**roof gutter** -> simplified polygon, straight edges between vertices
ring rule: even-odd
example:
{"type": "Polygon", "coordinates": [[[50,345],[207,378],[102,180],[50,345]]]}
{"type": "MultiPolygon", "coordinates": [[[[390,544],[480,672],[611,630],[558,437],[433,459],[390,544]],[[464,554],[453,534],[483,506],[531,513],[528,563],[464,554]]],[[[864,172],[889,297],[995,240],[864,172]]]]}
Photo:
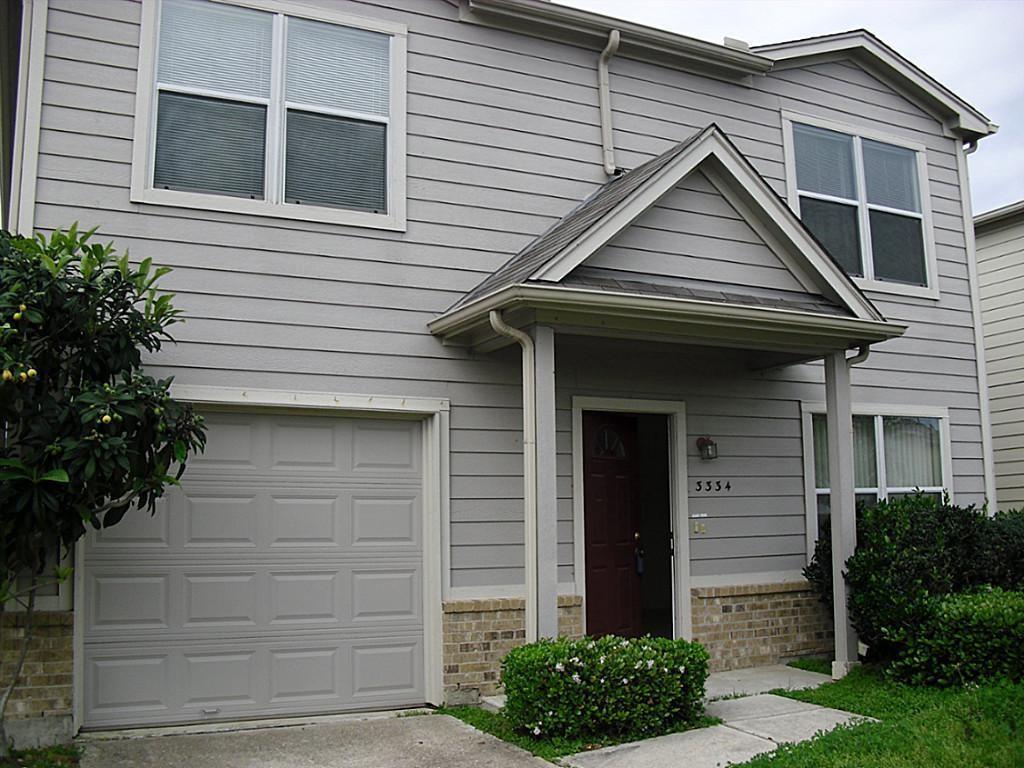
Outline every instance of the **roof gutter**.
{"type": "Polygon", "coordinates": [[[460,0],[460,20],[508,29],[534,36],[567,41],[578,46],[588,44],[603,47],[611,30],[618,30],[622,38],[619,55],[666,64],[677,68],[701,72],[732,81],[741,80],[752,75],[762,75],[772,68],[772,59],[749,52],[542,0],[460,0]]]}
{"type": "Polygon", "coordinates": [[[709,326],[727,324],[731,327],[746,327],[762,329],[792,330],[813,325],[824,334],[848,336],[860,343],[873,343],[901,336],[908,326],[889,322],[819,314],[761,306],[757,307],[672,297],[654,297],[573,287],[523,285],[519,284],[499,290],[431,321],[427,326],[434,335],[451,336],[477,325],[492,310],[523,306],[550,309],[573,310],[601,310],[606,317],[659,317],[663,319],[679,319],[709,326]]]}

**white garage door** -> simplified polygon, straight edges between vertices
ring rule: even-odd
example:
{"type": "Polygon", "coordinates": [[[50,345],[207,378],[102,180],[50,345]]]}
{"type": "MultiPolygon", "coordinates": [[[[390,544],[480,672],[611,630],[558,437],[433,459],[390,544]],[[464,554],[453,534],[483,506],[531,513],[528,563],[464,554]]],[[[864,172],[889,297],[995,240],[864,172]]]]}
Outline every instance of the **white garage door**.
{"type": "Polygon", "coordinates": [[[422,549],[422,450],[419,422],[280,414],[207,413],[209,432],[206,454],[192,459],[181,486],[161,501],[156,517],[133,509],[120,524],[88,537],[85,564],[84,725],[93,727],[189,722],[415,705],[424,702],[422,549]]]}

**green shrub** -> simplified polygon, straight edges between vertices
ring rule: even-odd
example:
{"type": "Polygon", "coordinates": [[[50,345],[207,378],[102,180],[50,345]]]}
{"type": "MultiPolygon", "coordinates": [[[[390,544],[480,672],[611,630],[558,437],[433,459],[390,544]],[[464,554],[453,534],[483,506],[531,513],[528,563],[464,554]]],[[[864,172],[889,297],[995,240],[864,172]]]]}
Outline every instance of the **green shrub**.
{"type": "MultiPolygon", "coordinates": [[[[861,640],[870,646],[874,658],[891,659],[898,649],[897,637],[922,619],[927,598],[961,591],[985,582],[985,559],[980,556],[986,545],[989,519],[975,507],[961,508],[923,493],[859,508],[857,515],[857,548],[846,564],[851,620],[861,640]]],[[[826,535],[820,539],[805,574],[825,601],[831,604],[831,543],[826,535]]]]}
{"type": "Polygon", "coordinates": [[[890,667],[890,674],[911,683],[948,686],[989,680],[1008,679],[1016,682],[1024,679],[1024,592],[1014,592],[993,588],[980,591],[926,600],[922,622],[902,635],[900,655],[890,667]]]}
{"type": "Polygon", "coordinates": [[[984,583],[1012,590],[1024,588],[1024,508],[1013,511],[1002,511],[988,519],[985,526],[984,545],[979,553],[979,564],[984,576],[984,583]]]}
{"type": "Polygon", "coordinates": [[[503,660],[502,680],[506,693],[505,715],[515,727],[539,737],[640,737],[663,733],[694,722],[702,715],[704,688],[708,673],[708,652],[699,644],[685,641],[646,637],[632,640],[609,636],[598,639],[546,640],[512,649],[503,660]]]}

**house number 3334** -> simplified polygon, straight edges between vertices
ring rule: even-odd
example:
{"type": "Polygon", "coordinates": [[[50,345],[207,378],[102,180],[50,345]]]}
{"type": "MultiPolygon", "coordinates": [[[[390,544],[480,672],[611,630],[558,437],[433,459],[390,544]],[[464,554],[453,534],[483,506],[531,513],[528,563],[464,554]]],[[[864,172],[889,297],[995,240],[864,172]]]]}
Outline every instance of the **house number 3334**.
{"type": "Polygon", "coordinates": [[[730,492],[732,487],[730,480],[697,480],[695,487],[696,492],[706,493],[717,492],[730,492]]]}

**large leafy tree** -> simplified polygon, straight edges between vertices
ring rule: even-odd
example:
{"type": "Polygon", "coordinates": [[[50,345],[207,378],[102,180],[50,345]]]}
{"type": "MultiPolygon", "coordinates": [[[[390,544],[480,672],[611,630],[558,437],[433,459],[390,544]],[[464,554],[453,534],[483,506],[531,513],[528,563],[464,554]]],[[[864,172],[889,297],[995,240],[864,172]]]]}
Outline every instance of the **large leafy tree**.
{"type": "Polygon", "coordinates": [[[204,447],[205,434],[201,419],[190,407],[169,397],[170,379],[157,380],[141,372],[142,352],[155,352],[169,339],[168,328],[181,319],[170,294],[160,293],[155,285],[168,269],[155,269],[148,259],[135,266],[111,247],[90,242],[91,232],[80,233],[74,228],[25,239],[0,230],[0,629],[5,606],[20,603],[28,615],[20,653],[3,667],[8,680],[0,692],[0,761],[9,749],[3,727],[4,710],[19,677],[31,638],[31,619],[37,593],[42,585],[67,578],[70,571],[51,568],[58,550],[67,553],[88,529],[115,525],[132,506],[154,513],[156,500],[182,475],[188,456],[204,447]]]}

